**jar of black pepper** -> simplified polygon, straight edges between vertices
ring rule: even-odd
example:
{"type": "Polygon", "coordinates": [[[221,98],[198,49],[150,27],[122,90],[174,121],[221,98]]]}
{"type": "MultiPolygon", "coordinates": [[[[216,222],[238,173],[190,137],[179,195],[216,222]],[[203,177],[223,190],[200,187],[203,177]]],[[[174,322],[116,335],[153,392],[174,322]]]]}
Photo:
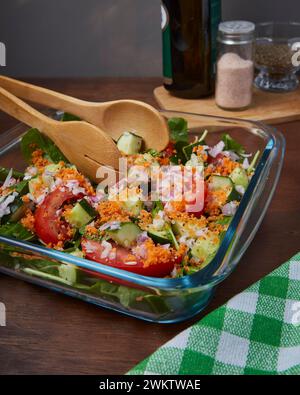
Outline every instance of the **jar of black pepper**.
{"type": "Polygon", "coordinates": [[[240,110],[248,108],[251,104],[252,100],[253,83],[254,75],[254,42],[255,26],[252,22],[242,21],[230,21],[219,24],[218,41],[217,79],[216,86],[216,104],[220,107],[227,110],[240,110]]]}

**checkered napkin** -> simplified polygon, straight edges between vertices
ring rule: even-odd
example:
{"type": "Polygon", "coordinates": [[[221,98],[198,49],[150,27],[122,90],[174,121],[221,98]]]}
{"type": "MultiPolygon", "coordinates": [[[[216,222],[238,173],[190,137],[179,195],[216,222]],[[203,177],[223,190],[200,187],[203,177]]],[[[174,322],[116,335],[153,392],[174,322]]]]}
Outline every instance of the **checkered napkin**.
{"type": "Polygon", "coordinates": [[[219,308],[160,348],[127,374],[132,375],[157,374],[168,375],[192,375],[202,374],[206,375],[231,374],[287,374],[300,375],[300,252],[295,257],[264,278],[233,298],[225,305],[219,308]]]}

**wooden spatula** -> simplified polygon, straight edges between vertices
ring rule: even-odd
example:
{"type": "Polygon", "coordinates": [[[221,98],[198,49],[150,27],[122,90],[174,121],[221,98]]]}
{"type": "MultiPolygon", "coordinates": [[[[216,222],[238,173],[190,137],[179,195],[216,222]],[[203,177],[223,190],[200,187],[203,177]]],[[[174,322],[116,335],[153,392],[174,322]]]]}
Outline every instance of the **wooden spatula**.
{"type": "Polygon", "coordinates": [[[18,97],[52,108],[65,111],[77,116],[99,127],[116,140],[125,132],[132,132],[142,137],[145,143],[146,149],[151,148],[161,151],[166,148],[169,142],[169,131],[165,120],[157,110],[148,104],[139,101],[129,100],[122,100],[99,103],[84,101],[56,92],[40,87],[3,76],[0,76],[0,85],[18,97]]]}
{"type": "Polygon", "coordinates": [[[0,109],[22,122],[30,126],[38,129],[52,140],[58,147],[71,163],[75,164],[85,175],[96,181],[97,179],[96,174],[99,167],[103,165],[118,169],[119,163],[120,153],[111,137],[95,126],[85,122],[61,122],[53,120],[34,109],[26,103],[0,87],[0,109]]]}

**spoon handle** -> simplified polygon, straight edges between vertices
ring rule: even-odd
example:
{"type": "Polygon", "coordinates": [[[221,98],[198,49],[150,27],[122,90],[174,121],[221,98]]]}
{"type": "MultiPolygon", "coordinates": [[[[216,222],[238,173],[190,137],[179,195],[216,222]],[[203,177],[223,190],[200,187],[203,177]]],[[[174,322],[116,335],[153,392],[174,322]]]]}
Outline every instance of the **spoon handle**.
{"type": "Polygon", "coordinates": [[[36,128],[40,130],[45,133],[48,137],[53,138],[53,132],[58,123],[57,121],[51,119],[45,115],[34,109],[32,107],[1,87],[0,88],[0,109],[11,116],[31,127],[36,128]]]}
{"type": "Polygon", "coordinates": [[[61,110],[65,112],[68,112],[81,118],[86,119],[88,114],[91,110],[99,105],[98,103],[94,103],[74,98],[51,90],[7,77],[0,75],[0,86],[7,90],[16,96],[26,100],[40,104],[56,110],[61,110]]]}

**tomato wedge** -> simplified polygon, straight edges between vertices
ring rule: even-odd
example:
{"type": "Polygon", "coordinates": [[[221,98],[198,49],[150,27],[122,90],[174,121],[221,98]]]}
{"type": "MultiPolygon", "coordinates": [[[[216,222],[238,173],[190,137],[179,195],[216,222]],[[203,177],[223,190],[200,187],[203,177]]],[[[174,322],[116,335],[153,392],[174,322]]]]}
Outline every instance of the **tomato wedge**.
{"type": "Polygon", "coordinates": [[[209,155],[208,158],[208,164],[212,164],[216,166],[219,164],[221,164],[224,157],[225,156],[221,153],[219,154],[215,157],[213,157],[209,155]]]}
{"type": "Polygon", "coordinates": [[[70,190],[66,189],[60,189],[58,188],[46,196],[42,204],[36,209],[35,214],[35,231],[37,235],[44,243],[49,244],[57,244],[61,240],[67,240],[71,238],[68,234],[68,224],[61,220],[58,211],[67,201],[73,200],[77,200],[80,196],[75,196],[70,190]]]}
{"type": "Polygon", "coordinates": [[[188,179],[185,183],[184,199],[186,203],[185,208],[186,212],[194,215],[194,216],[199,218],[203,213],[208,190],[207,185],[203,178],[203,175],[195,173],[190,175],[190,179],[188,179]]]}
{"type": "MultiPolygon", "coordinates": [[[[128,261],[128,256],[132,257],[132,253],[125,248],[112,243],[111,243],[116,250],[116,257],[113,259],[105,258],[101,258],[104,248],[100,242],[84,239],[82,239],[81,244],[83,250],[87,259],[109,266],[145,276],[154,277],[164,277],[170,274],[174,268],[176,261],[172,261],[165,263],[159,263],[145,267],[142,260],[138,258],[134,261],[137,264],[133,264],[133,260],[128,261]]],[[[103,278],[104,276],[98,273],[84,270],[92,274],[103,278]]]]}
{"type": "Polygon", "coordinates": [[[175,145],[174,143],[170,142],[166,148],[163,153],[164,157],[169,158],[173,156],[174,155],[175,145]]]}

